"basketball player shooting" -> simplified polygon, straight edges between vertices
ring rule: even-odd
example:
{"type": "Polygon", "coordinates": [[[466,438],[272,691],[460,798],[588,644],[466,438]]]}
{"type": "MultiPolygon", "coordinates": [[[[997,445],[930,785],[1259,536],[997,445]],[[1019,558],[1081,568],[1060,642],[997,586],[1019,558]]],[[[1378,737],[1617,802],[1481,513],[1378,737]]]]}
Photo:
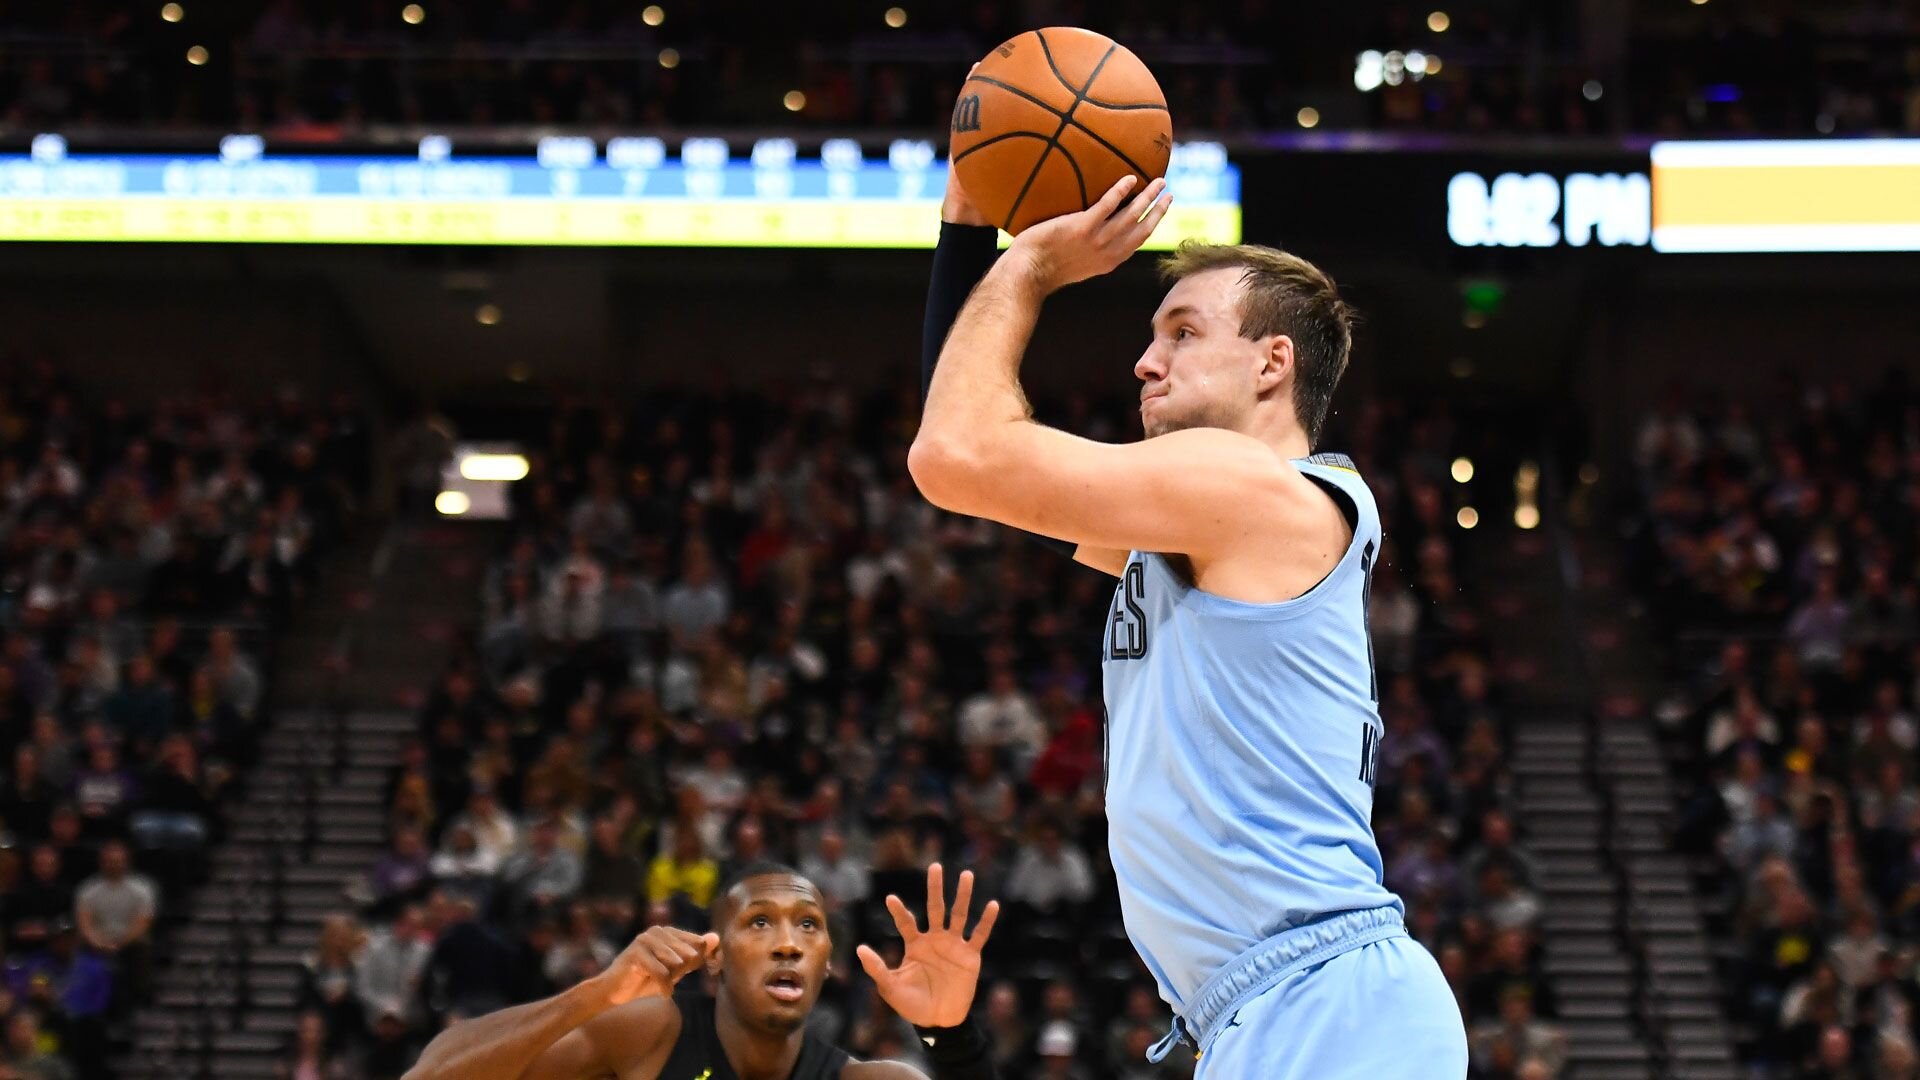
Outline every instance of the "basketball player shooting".
{"type": "MultiPolygon", "coordinates": [[[[718,894],[711,913],[714,932],[702,935],[663,925],[645,930],[602,972],[551,998],[458,1022],[433,1039],[404,1080],[849,1080],[928,1080],[918,1069],[897,1061],[856,1061],[806,1028],[828,972],[832,948],[824,902],[817,886],[788,866],[765,862],[745,869],[718,894]],[[683,978],[704,968],[717,979],[716,996],[675,989],[683,978]]],[[[985,904],[972,934],[966,933],[974,875],[963,870],[949,912],[941,865],[927,870],[927,927],[923,930],[897,895],[885,901],[905,944],[901,962],[891,969],[871,947],[859,946],[858,957],[884,1000],[919,1032],[938,1080],[999,1080],[985,1031],[970,1015],[984,947],[998,915],[998,902],[985,904]]]]}
{"type": "Polygon", "coordinates": [[[1178,1019],[1148,1057],[1157,1063],[1182,1039],[1199,1051],[1198,1080],[1429,1080],[1466,1075],[1467,1045],[1459,1010],[1435,960],[1405,932],[1402,902],[1387,890],[1370,819],[1380,723],[1366,614],[1370,574],[1382,537],[1371,492],[1345,457],[1313,452],[1350,350],[1350,314],[1327,275],[1300,257],[1262,246],[1184,245],[1161,266],[1171,286],[1150,322],[1151,341],[1134,365],[1145,440],[1120,446],[1095,442],[1035,423],[1020,385],[1021,362],[1046,297],[1067,285],[1110,272],[1139,248],[1169,209],[1163,181],[1125,177],[1088,209],[1027,226],[995,261],[996,232],[950,178],[923,339],[924,416],[908,462],[921,493],[942,509],[1001,522],[1071,550],[1076,560],[1118,577],[1103,643],[1110,847],[1128,933],[1178,1019]]]}

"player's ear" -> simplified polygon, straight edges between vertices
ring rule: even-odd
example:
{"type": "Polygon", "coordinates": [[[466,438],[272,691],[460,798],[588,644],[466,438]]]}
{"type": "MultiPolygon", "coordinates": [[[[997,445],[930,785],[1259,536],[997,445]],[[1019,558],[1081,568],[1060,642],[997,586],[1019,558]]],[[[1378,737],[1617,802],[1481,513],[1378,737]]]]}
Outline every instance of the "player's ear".
{"type": "Polygon", "coordinates": [[[1277,334],[1264,339],[1260,367],[1256,373],[1256,391],[1263,396],[1280,388],[1293,378],[1295,367],[1295,350],[1292,338],[1284,334],[1277,334]]]}

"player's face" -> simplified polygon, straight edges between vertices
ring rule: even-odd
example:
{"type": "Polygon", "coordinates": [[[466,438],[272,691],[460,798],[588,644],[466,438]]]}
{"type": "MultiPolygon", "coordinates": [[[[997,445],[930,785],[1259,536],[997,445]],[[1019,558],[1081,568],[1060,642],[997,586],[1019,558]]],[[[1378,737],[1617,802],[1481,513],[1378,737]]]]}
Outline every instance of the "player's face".
{"type": "Polygon", "coordinates": [[[769,875],[748,879],[736,886],[734,902],[724,925],[714,927],[721,936],[719,955],[722,992],[730,998],[737,1014],[751,1026],[764,1031],[789,1031],[801,1028],[820,994],[832,949],[822,897],[812,882],[789,875],[769,875]]]}
{"type": "Polygon", "coordinates": [[[1240,332],[1241,268],[1218,268],[1182,278],[1170,289],[1152,320],[1153,341],[1135,366],[1135,374],[1142,382],[1140,411],[1147,437],[1196,426],[1240,430],[1251,417],[1256,398],[1256,379],[1267,360],[1267,344],[1245,338],[1240,332]]]}

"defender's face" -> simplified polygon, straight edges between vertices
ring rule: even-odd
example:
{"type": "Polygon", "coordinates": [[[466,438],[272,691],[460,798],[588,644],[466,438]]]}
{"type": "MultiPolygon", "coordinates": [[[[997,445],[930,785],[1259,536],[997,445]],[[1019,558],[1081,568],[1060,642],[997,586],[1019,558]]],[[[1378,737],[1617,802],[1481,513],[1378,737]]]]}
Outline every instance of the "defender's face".
{"type": "Polygon", "coordinates": [[[1250,415],[1257,395],[1255,380],[1267,360],[1267,342],[1250,340],[1240,334],[1243,269],[1225,267],[1194,274],[1177,282],[1163,300],[1152,321],[1153,340],[1133,370],[1142,383],[1140,410],[1144,431],[1148,438],[1193,426],[1238,429],[1250,415]]]}
{"type": "Polygon", "coordinates": [[[726,922],[714,928],[720,934],[719,971],[722,993],[728,995],[738,1015],[758,1030],[780,1032],[795,1030],[804,1024],[822,989],[832,949],[823,898],[809,881],[786,875],[768,875],[749,879],[736,886],[736,897],[726,922]]]}

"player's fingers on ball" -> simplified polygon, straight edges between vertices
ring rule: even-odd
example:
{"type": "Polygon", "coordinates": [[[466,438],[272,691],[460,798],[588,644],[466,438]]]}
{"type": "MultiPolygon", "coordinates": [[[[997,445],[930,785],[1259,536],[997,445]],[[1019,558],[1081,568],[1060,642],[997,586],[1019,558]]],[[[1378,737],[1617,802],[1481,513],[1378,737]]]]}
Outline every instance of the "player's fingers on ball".
{"type": "Polygon", "coordinates": [[[1168,195],[1157,202],[1136,227],[1134,246],[1138,247],[1150,236],[1170,209],[1172,202],[1172,197],[1168,195]]]}
{"type": "Polygon", "coordinates": [[[913,916],[898,896],[890,894],[886,899],[886,905],[893,918],[897,929],[906,941],[910,942],[920,937],[920,932],[913,916]]]}
{"type": "Polygon", "coordinates": [[[935,862],[929,866],[927,876],[927,899],[926,906],[928,931],[932,932],[944,929],[946,924],[946,915],[944,889],[944,871],[941,863],[935,862]]]}
{"type": "Polygon", "coordinates": [[[1112,215],[1120,206],[1126,195],[1136,184],[1138,178],[1130,173],[1117,180],[1091,209],[1098,211],[1098,220],[1104,220],[1112,215]]]}
{"type": "Polygon", "coordinates": [[[1148,214],[1161,198],[1167,184],[1163,177],[1153,181],[1133,199],[1128,208],[1127,220],[1131,222],[1139,222],[1148,214]]]}
{"type": "Polygon", "coordinates": [[[991,934],[1000,911],[998,900],[987,902],[982,911],[980,918],[971,936],[967,939],[969,943],[979,947],[984,947],[991,934]]]}
{"type": "Polygon", "coordinates": [[[957,882],[952,911],[955,928],[963,930],[970,911],[974,881],[974,876],[971,870],[963,870],[957,882]]]}

